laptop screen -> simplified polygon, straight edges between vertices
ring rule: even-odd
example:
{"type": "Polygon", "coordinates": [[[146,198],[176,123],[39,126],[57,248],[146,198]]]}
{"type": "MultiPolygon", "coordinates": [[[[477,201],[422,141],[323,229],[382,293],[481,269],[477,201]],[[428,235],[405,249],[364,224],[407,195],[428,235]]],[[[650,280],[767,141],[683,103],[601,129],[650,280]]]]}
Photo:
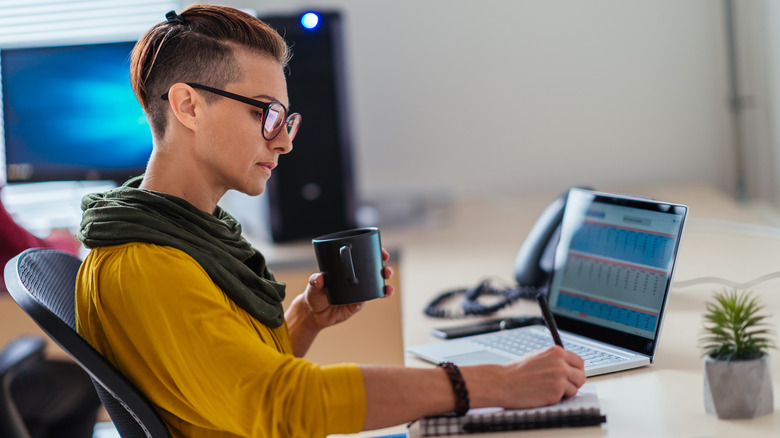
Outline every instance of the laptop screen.
{"type": "Polygon", "coordinates": [[[687,208],[681,205],[657,202],[647,199],[607,194],[580,189],[570,189],[565,207],[560,237],[555,256],[555,267],[550,286],[549,303],[560,328],[649,355],[654,352],[671,283],[672,275],[687,208]]]}

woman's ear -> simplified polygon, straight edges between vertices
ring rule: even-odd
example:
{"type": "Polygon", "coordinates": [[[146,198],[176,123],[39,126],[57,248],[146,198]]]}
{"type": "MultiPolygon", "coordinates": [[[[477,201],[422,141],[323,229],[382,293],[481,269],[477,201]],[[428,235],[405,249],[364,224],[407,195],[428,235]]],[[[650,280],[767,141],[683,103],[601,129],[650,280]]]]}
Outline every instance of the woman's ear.
{"type": "Polygon", "coordinates": [[[190,130],[195,130],[197,126],[197,119],[200,107],[204,102],[193,88],[183,83],[176,83],[169,88],[168,97],[169,107],[178,121],[190,130]]]}

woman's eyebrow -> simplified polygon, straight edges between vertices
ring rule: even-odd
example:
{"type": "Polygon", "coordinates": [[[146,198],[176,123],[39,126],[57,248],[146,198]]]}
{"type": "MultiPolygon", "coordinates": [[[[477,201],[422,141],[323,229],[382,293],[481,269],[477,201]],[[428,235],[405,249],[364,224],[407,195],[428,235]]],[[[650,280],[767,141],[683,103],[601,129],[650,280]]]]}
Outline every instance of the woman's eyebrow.
{"type": "Polygon", "coordinates": [[[274,97],[269,95],[261,94],[262,95],[258,95],[252,96],[253,99],[257,99],[258,100],[263,99],[270,100],[275,102],[279,100],[274,97]]]}
{"type": "MultiPolygon", "coordinates": [[[[257,95],[252,97],[253,99],[260,100],[268,100],[272,102],[281,102],[280,100],[274,97],[269,95],[261,94],[262,95],[257,95]]],[[[291,111],[291,104],[289,104],[284,107],[286,107],[288,112],[291,111]]]]}

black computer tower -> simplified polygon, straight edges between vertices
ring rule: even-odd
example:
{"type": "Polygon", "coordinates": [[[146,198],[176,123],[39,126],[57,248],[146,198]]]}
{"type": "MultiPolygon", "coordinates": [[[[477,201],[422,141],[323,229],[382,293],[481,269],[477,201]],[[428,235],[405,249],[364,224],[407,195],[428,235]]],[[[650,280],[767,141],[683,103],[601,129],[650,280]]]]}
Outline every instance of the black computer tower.
{"type": "Polygon", "coordinates": [[[293,152],[280,156],[279,163],[267,185],[271,239],[277,243],[308,239],[324,234],[354,227],[356,206],[350,129],[341,16],[336,12],[315,12],[319,20],[315,26],[308,28],[302,22],[302,14],[259,17],[278,31],[293,49],[293,55],[287,74],[288,93],[292,111],[302,114],[302,124],[293,143],[293,152]]]}

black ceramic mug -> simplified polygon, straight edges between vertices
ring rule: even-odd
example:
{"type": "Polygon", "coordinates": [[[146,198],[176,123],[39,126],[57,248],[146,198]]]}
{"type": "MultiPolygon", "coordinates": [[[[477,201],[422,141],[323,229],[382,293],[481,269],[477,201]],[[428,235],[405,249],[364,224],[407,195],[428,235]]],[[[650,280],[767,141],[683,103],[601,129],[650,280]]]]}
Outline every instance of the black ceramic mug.
{"type": "Polygon", "coordinates": [[[385,296],[384,285],[382,251],[379,229],[375,227],[367,227],[338,232],[317,237],[312,240],[318,264],[320,271],[324,273],[326,292],[329,303],[333,305],[341,305],[362,302],[385,296]]]}

